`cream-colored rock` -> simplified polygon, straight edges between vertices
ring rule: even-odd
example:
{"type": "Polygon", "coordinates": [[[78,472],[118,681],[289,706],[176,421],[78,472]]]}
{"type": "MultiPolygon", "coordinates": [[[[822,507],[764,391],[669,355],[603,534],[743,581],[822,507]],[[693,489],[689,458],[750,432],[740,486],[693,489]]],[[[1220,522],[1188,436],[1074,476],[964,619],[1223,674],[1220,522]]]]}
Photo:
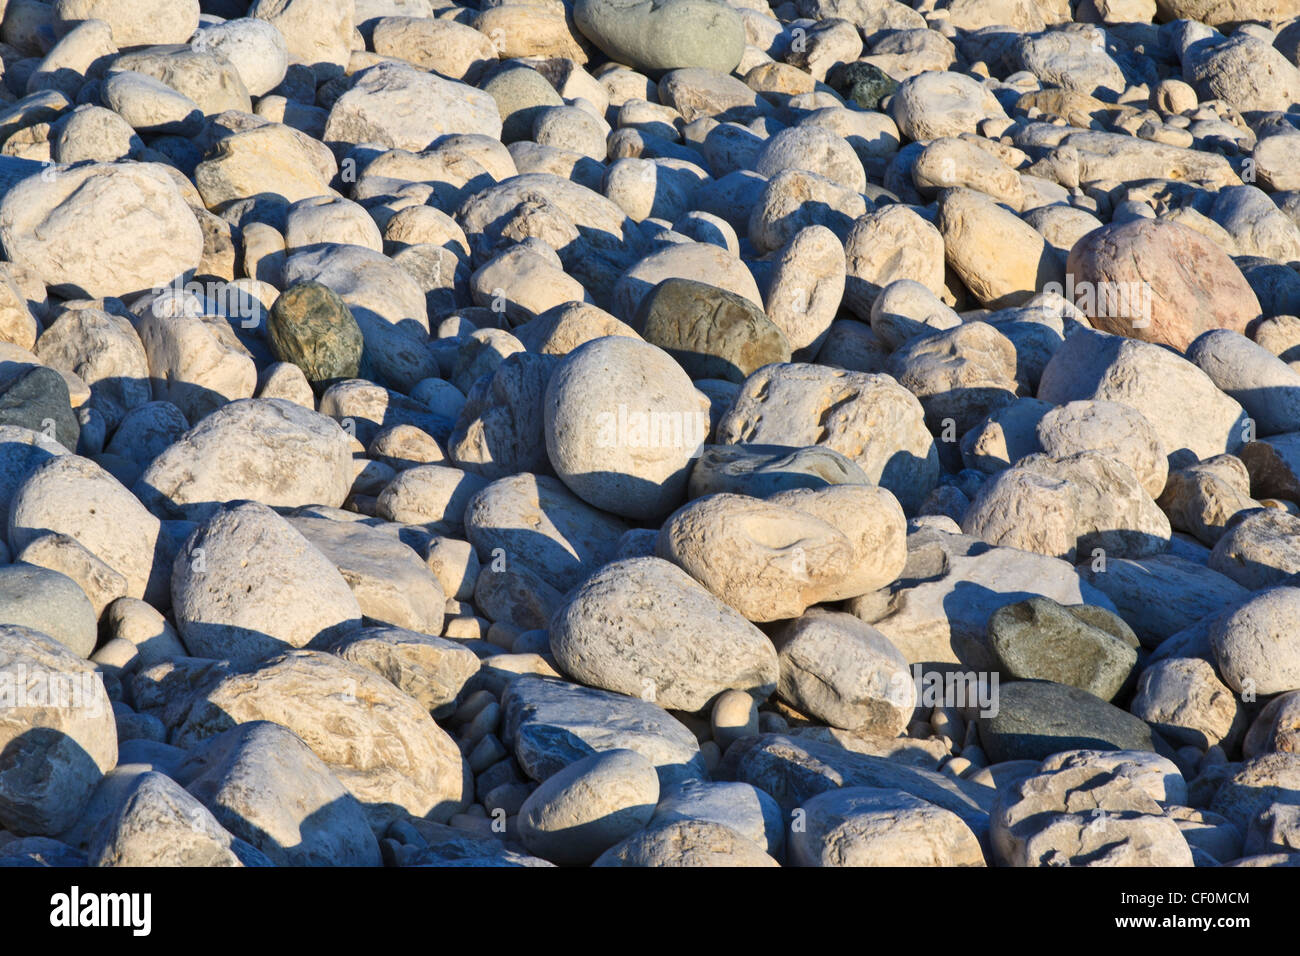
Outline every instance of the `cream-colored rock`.
{"type": "Polygon", "coordinates": [[[197,696],[175,733],[176,745],[189,747],[247,721],[273,719],[296,733],[330,768],[347,789],[364,804],[373,829],[381,830],[404,813],[440,821],[460,811],[472,797],[470,772],[455,744],[419,703],[370,670],[329,653],[299,650],[286,653],[251,670],[230,674],[197,696]]]}
{"type": "Polygon", "coordinates": [[[89,600],[98,619],[109,604],[126,595],[128,586],[125,576],[115,570],[74,538],[65,534],[54,533],[38,536],[14,556],[15,562],[49,569],[64,575],[76,582],[89,600]]]}
{"type": "Polygon", "coordinates": [[[463,531],[465,510],[471,498],[488,483],[482,477],[448,466],[432,464],[414,467],[403,471],[380,493],[376,507],[380,516],[390,521],[423,525],[436,534],[460,535],[463,531]]]}
{"type": "Polygon", "coordinates": [[[156,164],[95,164],[75,167],[54,167],[44,175],[30,177],[9,189],[0,201],[0,241],[9,259],[36,272],[54,292],[74,297],[120,296],[164,285],[196,268],[203,253],[203,232],[170,175],[156,164]],[[130,243],[119,241],[122,234],[134,237],[130,243]]]}
{"type": "Polygon", "coordinates": [[[1016,210],[1020,210],[1025,200],[1024,191],[1019,175],[990,152],[967,140],[949,137],[932,141],[921,151],[912,167],[912,178],[921,195],[928,198],[943,189],[959,187],[975,189],[1016,210]]]}
{"type": "Polygon", "coordinates": [[[330,418],[282,399],[249,399],[228,404],[198,423],[150,463],[136,488],[150,507],[200,520],[215,512],[223,502],[248,499],[272,506],[295,507],[313,503],[336,507],[343,503],[353,479],[351,438],[330,418]]]}
{"type": "Polygon", "coordinates": [[[206,205],[211,209],[229,201],[269,193],[280,196],[289,202],[331,194],[329,183],[336,170],[322,165],[318,156],[301,141],[302,134],[282,124],[270,123],[233,134],[218,141],[212,154],[197,166],[195,181],[206,205]]]}
{"type": "Polygon", "coordinates": [[[257,368],[251,355],[235,334],[227,320],[221,316],[198,315],[184,305],[170,307],[167,300],[158,298],[138,321],[137,329],[148,363],[148,372],[154,400],[171,402],[182,411],[188,421],[196,423],[227,403],[253,396],[257,383],[257,368]]]}
{"type": "Polygon", "coordinates": [[[248,10],[249,16],[267,20],[278,29],[285,39],[291,63],[310,66],[319,82],[342,75],[351,57],[355,0],[257,0],[248,10]]]}
{"type": "Polygon", "coordinates": [[[859,373],[806,364],[770,365],[753,373],[745,382],[731,409],[721,418],[715,433],[720,444],[750,443],[804,447],[823,444],[856,461],[869,479],[892,492],[907,511],[915,508],[937,482],[939,473],[938,454],[933,438],[925,426],[923,410],[918,399],[888,376],[859,373]]]}
{"type": "Polygon", "coordinates": [[[1035,429],[1036,440],[1044,452],[1053,457],[1064,457],[1083,451],[1098,451],[1129,466],[1138,477],[1148,495],[1156,499],[1164,489],[1168,474],[1167,454],[1157,432],[1136,408],[1118,401],[1083,400],[1069,402],[1052,409],[1042,416],[1035,429]]]}
{"type": "Polygon", "coordinates": [[[486,68],[497,60],[498,54],[488,32],[451,20],[420,16],[395,16],[382,18],[374,25],[372,46],[376,53],[404,60],[422,69],[436,72],[447,77],[472,83],[476,82],[486,68]]]}
{"type": "Polygon", "coordinates": [[[647,518],[665,515],[684,498],[690,463],[708,433],[708,401],[691,383],[683,369],[665,352],[637,339],[614,336],[591,341],[568,355],[552,377],[546,391],[545,433],[548,456],[559,477],[580,497],[598,507],[626,517],[647,518]]]}
{"type": "Polygon", "coordinates": [[[847,269],[844,304],[860,321],[869,321],[874,303],[883,289],[895,281],[905,279],[919,282],[938,298],[945,295],[944,266],[944,240],[937,228],[913,210],[901,204],[889,204],[855,221],[844,241],[847,269]]]}
{"type": "Polygon", "coordinates": [[[731,689],[745,690],[762,699],[774,690],[778,674],[776,651],[762,632],[671,563],[655,558],[638,558],[608,563],[574,590],[551,622],[551,649],[562,670],[584,684],[648,700],[668,709],[700,710],[720,692],[731,689]]]}
{"type": "Polygon", "coordinates": [[[1209,636],[1222,680],[1235,692],[1268,695],[1300,689],[1300,642],[1292,625],[1300,605],[1300,588],[1283,586],[1263,591],[1211,625],[1209,636]]]}
{"type": "Polygon", "coordinates": [[[992,93],[974,79],[963,74],[950,72],[925,72],[904,81],[892,97],[890,113],[902,133],[911,140],[924,141],[976,132],[980,122],[986,119],[1006,119],[1006,114],[992,93]]]}
{"type": "Polygon", "coordinates": [[[1021,304],[1049,283],[1062,281],[1063,274],[1061,264],[1040,234],[1026,223],[979,192],[956,187],[941,197],[937,225],[943,239],[948,264],[982,305],[995,309],[1021,304]]]}
{"type": "Polygon", "coordinates": [[[174,619],[188,650],[198,656],[232,661],[237,666],[253,664],[290,648],[303,647],[315,640],[325,641],[360,625],[362,611],[347,583],[331,561],[293,526],[264,505],[248,501],[218,513],[199,526],[179,552],[173,566],[171,586],[174,619]]]}
{"type": "Polygon", "coordinates": [[[57,0],[53,5],[55,17],[63,21],[101,20],[110,27],[114,41],[120,48],[150,44],[185,44],[199,25],[199,0],[57,0]]]}
{"type": "Polygon", "coordinates": [[[213,51],[224,57],[234,65],[248,92],[255,97],[262,97],[280,84],[286,74],[289,58],[287,41],[276,24],[265,18],[240,18],[205,27],[194,34],[193,47],[198,50],[213,51]]]}
{"type": "Polygon", "coordinates": [[[680,566],[714,594],[750,620],[764,622],[797,617],[809,606],[829,599],[853,571],[854,549],[846,536],[820,518],[781,505],[732,494],[715,494],[694,500],[673,514],[664,524],[657,539],[655,554],[680,566]]]}
{"type": "Polygon", "coordinates": [[[841,305],[845,290],[846,264],[844,248],[839,239],[826,227],[815,225],[799,232],[776,256],[765,295],[765,307],[768,317],[782,331],[796,358],[811,357],[819,350],[841,305]]]}
{"type": "Polygon", "coordinates": [[[748,237],[762,255],[781,248],[803,229],[818,224],[826,226],[838,236],[847,236],[853,221],[869,212],[867,203],[860,193],[815,173],[799,169],[784,169],[774,175],[763,188],[759,201],[753,208],[748,221],[748,237]]]}
{"type": "Polygon", "coordinates": [[[761,307],[762,296],[752,275],[741,260],[715,245],[702,243],[677,243],[655,252],[638,262],[623,275],[614,288],[613,313],[635,328],[635,319],[642,300],[657,285],[667,278],[683,278],[707,283],[734,293],[761,307]]]}

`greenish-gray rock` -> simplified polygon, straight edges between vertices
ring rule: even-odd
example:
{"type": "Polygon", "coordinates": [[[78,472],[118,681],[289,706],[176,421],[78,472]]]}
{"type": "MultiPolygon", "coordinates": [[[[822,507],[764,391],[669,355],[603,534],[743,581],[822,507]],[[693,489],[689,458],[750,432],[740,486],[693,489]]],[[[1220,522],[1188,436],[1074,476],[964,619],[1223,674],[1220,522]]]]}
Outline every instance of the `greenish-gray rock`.
{"type": "Polygon", "coordinates": [[[44,366],[17,366],[18,373],[7,375],[0,385],[0,425],[13,425],[27,428],[53,438],[68,449],[76,449],[80,432],[79,422],[72,408],[67,383],[55,369],[44,366]]]}
{"type": "Polygon", "coordinates": [[[717,0],[577,0],[573,9],[575,22],[579,30],[610,58],[641,71],[655,73],[686,67],[702,67],[729,75],[740,61],[747,40],[744,25],[737,11],[717,0]]]}
{"type": "Polygon", "coordinates": [[[1068,607],[1044,597],[1034,597],[997,609],[988,620],[988,639],[1004,676],[1024,680],[1046,680],[1082,689],[1103,700],[1110,700],[1123,688],[1137,663],[1139,642],[1122,620],[1104,608],[1084,606],[1068,607]]]}
{"type": "Polygon", "coordinates": [[[790,361],[791,351],[785,336],[757,305],[739,295],[709,284],[681,278],[670,278],[659,283],[640,303],[635,326],[642,329],[645,340],[667,351],[693,379],[720,379],[741,383],[754,371],[766,365],[790,361]]]}
{"type": "Polygon", "coordinates": [[[828,75],[828,84],[846,99],[867,110],[878,110],[882,101],[898,88],[899,83],[874,64],[862,60],[837,65],[828,75]]]}
{"type": "MultiPolygon", "coordinates": [[[[1000,687],[994,714],[979,717],[977,723],[981,745],[992,764],[1009,760],[1041,760],[1055,753],[1074,749],[1158,751],[1157,739],[1148,725],[1138,718],[1085,691],[1059,683],[1033,680],[1005,684],[1000,687]]],[[[1169,749],[1161,740],[1162,749],[1169,749]]]]}
{"type": "Polygon", "coordinates": [[[564,105],[564,101],[545,77],[530,67],[520,64],[514,64],[502,68],[482,85],[483,91],[491,95],[497,105],[503,126],[500,140],[506,144],[531,139],[534,123],[538,113],[547,108],[564,105]]]}
{"type": "Polygon", "coordinates": [[[300,368],[311,383],[356,378],[360,373],[363,348],[363,335],[349,308],[339,295],[321,283],[307,280],[292,286],[276,298],[267,320],[267,333],[272,353],[278,360],[292,363],[300,368]]]}

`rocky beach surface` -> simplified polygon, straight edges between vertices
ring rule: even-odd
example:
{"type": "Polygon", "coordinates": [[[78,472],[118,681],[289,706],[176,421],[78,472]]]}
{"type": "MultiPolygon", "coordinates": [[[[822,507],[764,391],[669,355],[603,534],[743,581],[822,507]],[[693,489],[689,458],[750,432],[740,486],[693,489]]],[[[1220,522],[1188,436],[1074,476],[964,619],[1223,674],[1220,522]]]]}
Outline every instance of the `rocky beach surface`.
{"type": "Polygon", "coordinates": [[[1237,866],[1300,866],[1300,7],[1286,0],[481,0],[0,0],[0,866],[1237,866]]]}

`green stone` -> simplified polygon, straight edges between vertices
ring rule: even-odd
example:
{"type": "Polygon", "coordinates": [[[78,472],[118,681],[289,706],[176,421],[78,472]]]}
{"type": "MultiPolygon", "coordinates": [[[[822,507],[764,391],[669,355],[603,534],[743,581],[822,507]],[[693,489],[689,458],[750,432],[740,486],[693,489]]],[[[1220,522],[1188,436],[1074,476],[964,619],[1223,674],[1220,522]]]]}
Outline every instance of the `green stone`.
{"type": "Polygon", "coordinates": [[[866,110],[878,110],[882,101],[896,90],[899,84],[885,72],[869,62],[855,61],[835,67],[828,77],[829,85],[848,100],[866,110]]]}
{"type": "Polygon", "coordinates": [[[1138,640],[1120,618],[1102,608],[1084,605],[1069,608],[1042,596],[1001,607],[991,615],[987,627],[989,642],[1005,678],[1047,680],[1080,688],[1104,700],[1112,700],[1127,683],[1138,661],[1138,640]]]}
{"type": "Polygon", "coordinates": [[[785,336],[757,305],[737,294],[705,283],[679,278],[671,278],[659,283],[642,301],[637,313],[636,324],[646,341],[668,351],[693,380],[715,378],[741,383],[754,371],[768,364],[790,362],[791,351],[785,336]]]}
{"type": "Polygon", "coordinates": [[[306,281],[285,290],[276,300],[267,319],[267,333],[272,354],[279,360],[297,365],[311,383],[358,377],[361,367],[363,347],[362,332],[345,302],[332,290],[318,282],[306,281]]]}
{"type": "Polygon", "coordinates": [[[1168,756],[1171,748],[1141,719],[1083,690],[1058,683],[1034,680],[999,684],[993,715],[979,717],[977,723],[981,747],[993,763],[1014,760],[1042,760],[1053,754],[1073,749],[1156,751],[1168,756]]]}

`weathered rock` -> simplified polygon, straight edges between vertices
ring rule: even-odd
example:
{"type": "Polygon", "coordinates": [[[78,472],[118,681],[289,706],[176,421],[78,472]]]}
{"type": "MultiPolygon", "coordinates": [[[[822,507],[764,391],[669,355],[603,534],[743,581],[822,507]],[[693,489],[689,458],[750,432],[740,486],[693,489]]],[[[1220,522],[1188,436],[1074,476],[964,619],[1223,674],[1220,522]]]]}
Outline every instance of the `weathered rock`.
{"type": "Polygon", "coordinates": [[[346,304],[334,291],[316,282],[303,282],[288,289],[278,297],[267,318],[267,336],[272,352],[277,359],[297,365],[311,382],[356,378],[359,372],[363,346],[362,333],[346,304]]]}
{"type": "Polygon", "coordinates": [[[393,818],[404,812],[438,821],[460,811],[471,798],[469,769],[454,743],[420,704],[371,671],[328,653],[295,649],[249,670],[232,672],[198,694],[188,705],[174,732],[174,742],[188,749],[241,723],[272,718],[298,735],[362,804],[373,829],[382,832],[393,818]]]}
{"type": "Polygon", "coordinates": [[[0,747],[5,755],[0,764],[0,825],[15,835],[36,835],[62,832],[80,817],[100,780],[117,762],[117,737],[112,708],[103,681],[94,666],[52,638],[23,626],[0,626],[0,680],[5,718],[0,723],[0,747]]]}
{"type": "Polygon", "coordinates": [[[1151,730],[1146,723],[1085,691],[1062,684],[1036,680],[1012,682],[1001,687],[996,715],[978,717],[977,724],[982,748],[992,761],[1042,759],[1064,750],[1077,749],[1155,751],[1156,743],[1151,730]]]}
{"type": "Polygon", "coordinates": [[[192,534],[178,554],[172,572],[172,600],[177,627],[191,653],[248,666],[287,649],[303,647],[317,638],[325,640],[360,625],[362,611],[347,584],[332,562],[291,525],[262,504],[246,502],[214,514],[192,534]]]}
{"type": "Polygon", "coordinates": [[[799,866],[863,867],[876,866],[986,866],[982,849],[973,831],[954,813],[901,791],[864,787],[847,787],[815,795],[800,808],[805,815],[802,827],[791,832],[789,839],[790,862],[799,866]]]}

